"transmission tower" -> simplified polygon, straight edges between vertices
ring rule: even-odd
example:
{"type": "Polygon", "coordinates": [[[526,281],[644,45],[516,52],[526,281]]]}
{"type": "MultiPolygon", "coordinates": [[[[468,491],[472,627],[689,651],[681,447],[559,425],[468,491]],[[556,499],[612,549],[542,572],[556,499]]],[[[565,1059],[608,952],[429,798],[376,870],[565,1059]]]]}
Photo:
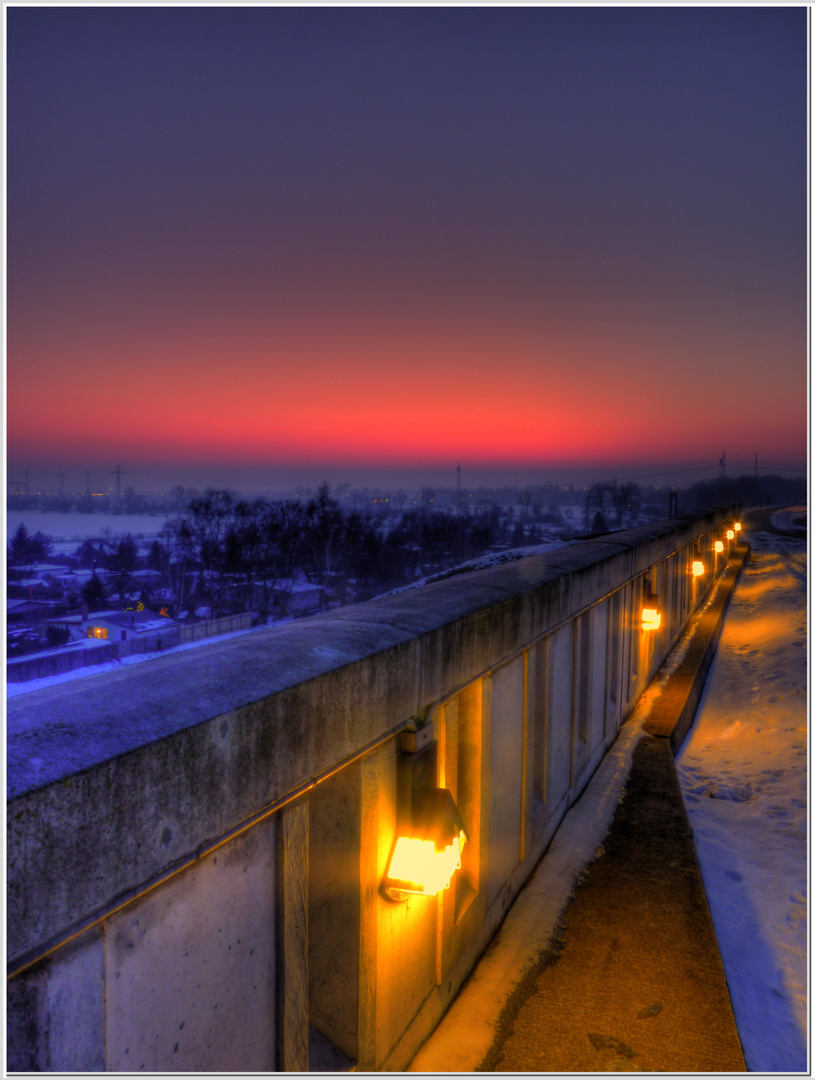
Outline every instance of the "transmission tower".
{"type": "Polygon", "coordinates": [[[117,464],[116,470],[112,470],[112,474],[116,475],[117,481],[117,486],[116,497],[118,502],[120,495],[120,475],[127,475],[117,464]]]}

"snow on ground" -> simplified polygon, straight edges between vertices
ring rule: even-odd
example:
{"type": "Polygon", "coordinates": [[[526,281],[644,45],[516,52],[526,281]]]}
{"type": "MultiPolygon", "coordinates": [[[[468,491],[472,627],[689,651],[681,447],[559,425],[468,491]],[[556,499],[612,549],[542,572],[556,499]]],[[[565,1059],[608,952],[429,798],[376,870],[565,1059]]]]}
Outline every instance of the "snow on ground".
{"type": "MultiPolygon", "coordinates": [[[[748,1068],[752,1071],[798,1071],[807,1069],[807,654],[806,538],[750,531],[744,527],[753,552],[731,600],[718,649],[694,723],[676,762],[748,1068]]],[[[807,516],[805,507],[772,514],[772,526],[797,530],[793,519],[807,516]]]]}
{"type": "MultiPolygon", "coordinates": [[[[131,655],[118,660],[109,661],[95,665],[89,665],[53,675],[21,682],[6,682],[6,697],[11,698],[36,690],[81,678],[90,677],[126,666],[164,657],[169,654],[200,647],[223,641],[231,638],[269,629],[271,627],[261,626],[239,630],[219,635],[215,635],[162,650],[131,655]]],[[[275,621],[274,626],[291,621],[291,617],[275,621]]],[[[107,642],[96,642],[97,645],[110,644],[107,642]]]]}
{"type": "Polygon", "coordinates": [[[806,517],[806,507],[794,507],[774,512],[770,518],[772,526],[777,529],[790,531],[798,533],[805,537],[807,532],[806,517]]]}
{"type": "Polygon", "coordinates": [[[54,550],[61,552],[70,551],[87,537],[98,538],[109,532],[112,536],[120,537],[126,534],[157,536],[171,514],[119,514],[97,513],[89,514],[49,511],[23,510],[25,511],[7,511],[6,524],[8,539],[12,536],[20,524],[24,524],[30,535],[40,530],[44,535],[55,538],[54,550]]]}

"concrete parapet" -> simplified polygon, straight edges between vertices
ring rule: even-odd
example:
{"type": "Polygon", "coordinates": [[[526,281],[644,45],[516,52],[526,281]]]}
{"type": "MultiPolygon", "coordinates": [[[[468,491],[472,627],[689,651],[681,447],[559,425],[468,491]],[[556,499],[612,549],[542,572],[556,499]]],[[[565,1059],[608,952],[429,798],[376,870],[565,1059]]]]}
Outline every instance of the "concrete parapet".
{"type": "MultiPolygon", "coordinates": [[[[200,1059],[172,1057],[188,1069],[255,1068],[265,1055],[287,1068],[302,1067],[310,1043],[324,1042],[363,1068],[404,1068],[445,1009],[500,923],[570,805],[578,798],[615,734],[713,580],[693,585],[688,564],[696,541],[709,536],[734,510],[725,508],[616,534],[348,608],[13,698],[8,703],[8,953],[14,991],[61,961],[68,940],[106,930],[106,1068],[121,1067],[122,1024],[113,1005],[111,928],[142,905],[181,904],[205,936],[216,932],[192,910],[208,902],[202,868],[271,822],[309,820],[301,845],[308,849],[306,878],[298,885],[280,851],[262,874],[266,939],[260,950],[285,974],[246,1022],[259,1056],[228,1066],[199,1042],[200,1059]],[[391,904],[379,892],[394,838],[398,741],[392,737],[412,718],[432,721],[439,746],[439,782],[457,799],[471,837],[451,887],[438,897],[391,904]],[[356,957],[345,980],[315,982],[320,958],[307,962],[310,935],[356,957]],[[645,572],[663,600],[663,628],[644,635],[639,619],[645,572]],[[273,1006],[282,1018],[268,1043],[257,1025],[273,1006]],[[334,835],[331,822],[337,814],[351,814],[352,826],[334,835]],[[339,875],[343,869],[342,905],[329,902],[339,875]],[[302,1005],[303,970],[309,972],[308,1011],[302,1005]],[[296,905],[305,888],[307,915],[298,922],[296,905]],[[329,854],[335,841],[346,853],[340,863],[329,854]],[[317,1037],[303,1031],[306,1013],[317,1037]]],[[[172,948],[156,930],[144,940],[153,977],[159,979],[184,931],[186,915],[173,923],[172,948]]],[[[146,1050],[146,1041],[166,1039],[155,1018],[138,1030],[128,1045],[159,1069],[183,1066],[146,1050]]],[[[234,939],[259,932],[249,909],[224,907],[224,920],[246,928],[234,939]]],[[[236,977],[232,957],[210,955],[226,982],[236,977]]]]}

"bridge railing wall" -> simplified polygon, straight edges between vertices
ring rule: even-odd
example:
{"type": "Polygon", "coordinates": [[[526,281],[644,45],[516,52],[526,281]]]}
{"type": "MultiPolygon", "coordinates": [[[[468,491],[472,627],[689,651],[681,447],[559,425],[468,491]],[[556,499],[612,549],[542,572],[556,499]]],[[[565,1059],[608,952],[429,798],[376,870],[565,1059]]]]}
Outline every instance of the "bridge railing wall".
{"type": "Polygon", "coordinates": [[[712,553],[713,534],[736,508],[722,509],[580,542],[548,553],[104,675],[9,701],[8,908],[8,1064],[10,1069],[157,1071],[404,1069],[451,1002],[641,694],[727,559],[712,553]],[[381,889],[395,835],[397,764],[402,732],[409,721],[431,726],[438,745],[438,782],[452,791],[470,836],[451,886],[437,897],[390,902],[381,889]],[[660,594],[662,626],[643,633],[639,616],[648,589],[660,594]],[[689,566],[698,545],[709,569],[694,579],[689,566]]]}

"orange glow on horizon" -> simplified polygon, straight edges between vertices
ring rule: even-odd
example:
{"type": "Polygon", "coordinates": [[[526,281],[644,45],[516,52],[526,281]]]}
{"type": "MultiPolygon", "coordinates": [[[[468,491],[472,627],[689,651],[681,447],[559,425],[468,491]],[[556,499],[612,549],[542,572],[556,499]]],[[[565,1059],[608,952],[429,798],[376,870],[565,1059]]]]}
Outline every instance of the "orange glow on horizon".
{"type": "MultiPolygon", "coordinates": [[[[46,329],[20,347],[9,337],[7,430],[9,459],[99,460],[111,456],[147,463],[220,461],[233,465],[265,462],[422,464],[453,459],[498,466],[575,465],[654,460],[654,445],[666,462],[710,457],[711,417],[700,406],[694,387],[675,380],[674,369],[686,360],[676,344],[623,333],[625,328],[498,326],[491,329],[474,319],[475,325],[387,331],[387,327],[321,330],[282,324],[273,336],[257,327],[203,335],[201,328],[161,327],[124,337],[77,326],[75,336],[46,329]],[[656,409],[643,424],[644,371],[648,371],[648,397],[669,393],[677,424],[670,426],[656,409]],[[652,359],[657,346],[662,359],[655,369],[652,359]]],[[[774,409],[758,395],[736,410],[727,450],[735,456],[744,430],[763,431],[763,443],[779,454],[800,456],[801,433],[806,431],[806,404],[774,409]],[[768,428],[766,416],[779,414],[778,423],[768,428]]],[[[728,438],[717,418],[716,437],[728,438]]]]}

